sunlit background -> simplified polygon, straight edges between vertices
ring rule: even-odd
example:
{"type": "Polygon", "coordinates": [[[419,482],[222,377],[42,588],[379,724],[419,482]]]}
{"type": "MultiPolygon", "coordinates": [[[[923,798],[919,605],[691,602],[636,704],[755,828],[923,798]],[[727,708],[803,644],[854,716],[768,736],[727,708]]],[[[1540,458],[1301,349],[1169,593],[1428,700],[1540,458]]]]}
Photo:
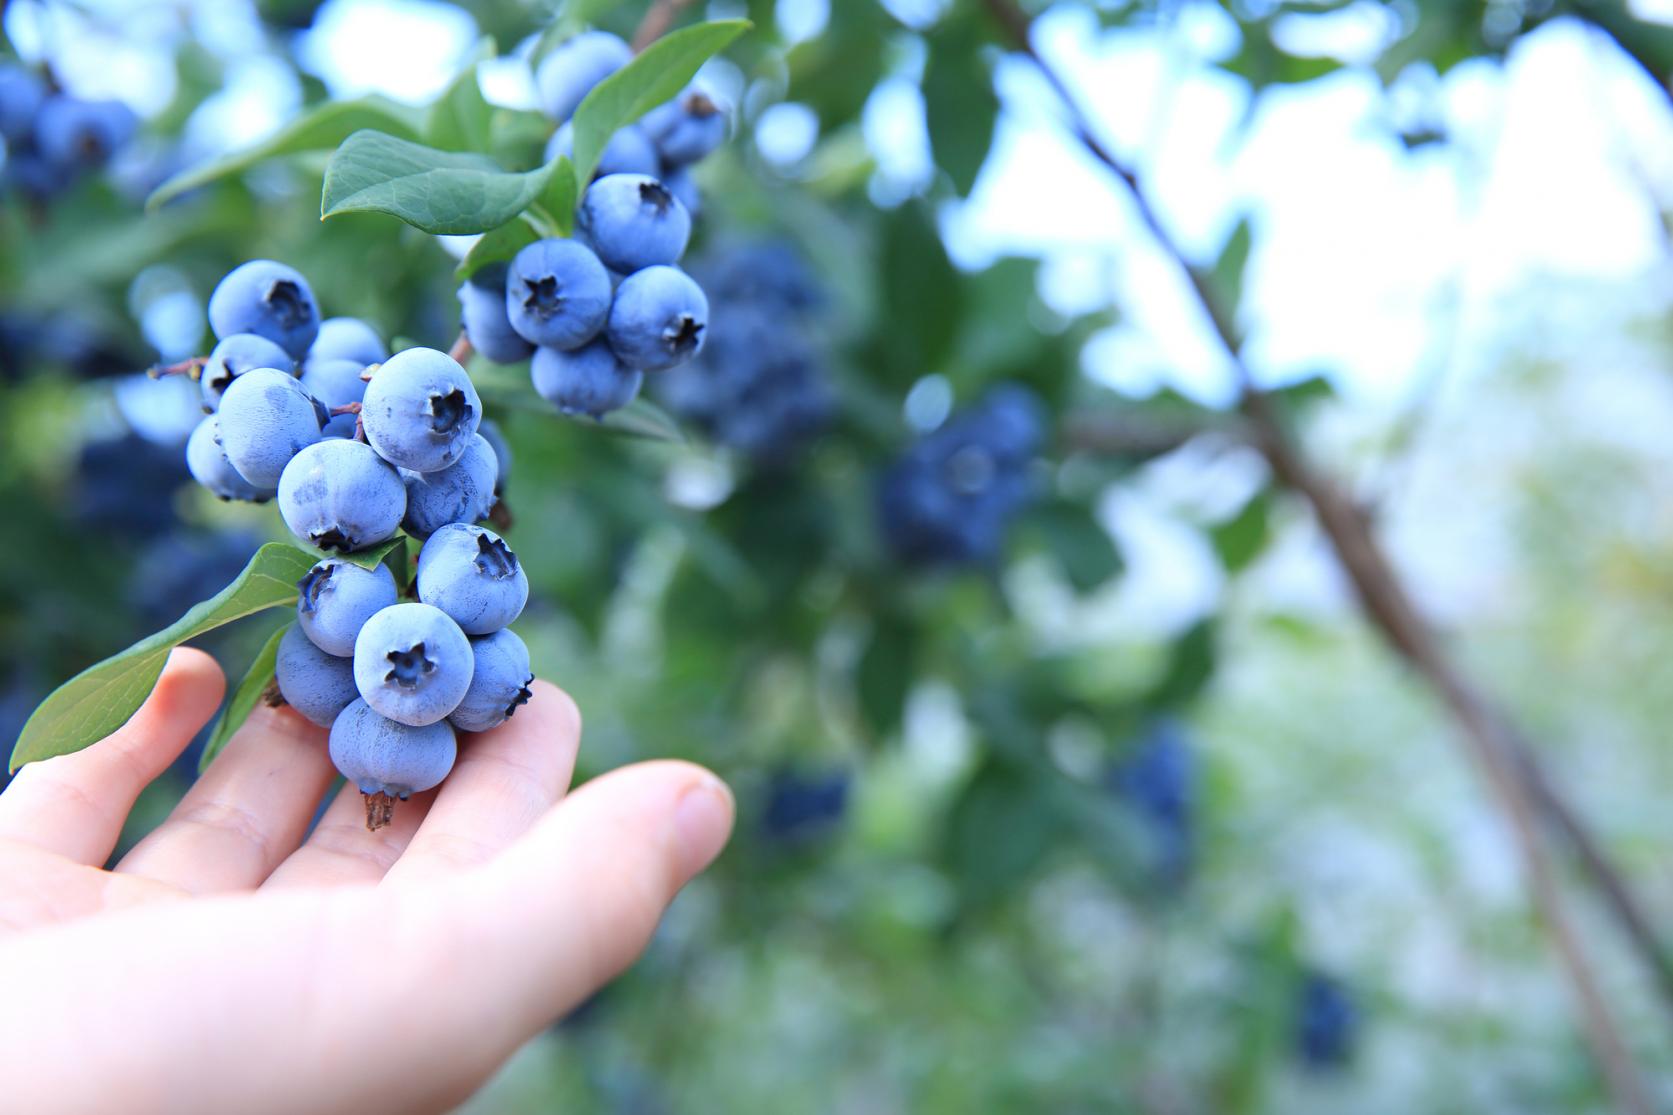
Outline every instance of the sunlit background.
{"type": "MultiPolygon", "coordinates": [[[[973,0],[716,2],[689,17],[750,16],[757,30],[702,75],[739,107],[733,144],[700,172],[699,260],[765,237],[792,243],[823,294],[808,331],[834,386],[836,417],[784,461],[759,461],[707,428],[680,444],[637,443],[530,408],[502,418],[519,460],[507,490],[535,598],[518,630],[587,715],[586,773],[665,753],[707,761],[738,787],[743,825],[714,874],[690,887],[635,972],[525,1050],[467,1111],[1594,1112],[1610,1104],[1499,813],[1439,702],[1381,643],[1310,516],[1227,419],[1240,385],[1224,344],[1120,182],[1078,142],[1062,99],[973,0]],[[872,478],[893,453],[1004,378],[1027,381],[1052,412],[1037,501],[997,560],[963,570],[913,570],[889,559],[872,522],[872,478]],[[1182,434],[1113,449],[1104,433],[1135,425],[1182,434]]],[[[1673,268],[1673,98],[1643,60],[1673,60],[1673,4],[1089,2],[1031,4],[1033,45],[1146,192],[1190,262],[1207,270],[1246,237],[1236,314],[1256,382],[1280,392],[1298,439],[1362,501],[1402,578],[1466,671],[1510,710],[1662,930],[1673,925],[1673,748],[1673,268]],[[1588,15],[1595,7],[1635,28],[1630,51],[1588,15]]],[[[259,144],[321,100],[377,96],[428,104],[493,35],[500,54],[477,71],[488,101],[525,114],[536,105],[530,66],[553,7],[511,0],[13,1],[3,11],[10,51],[75,96],[124,100],[144,123],[104,176],[41,204],[0,196],[0,494],[13,516],[0,573],[0,735],[9,739],[52,685],[165,623],[234,574],[276,517],[181,489],[180,447],[201,416],[195,384],[141,373],[205,350],[207,292],[232,262],[269,255],[302,268],[330,313],[365,315],[389,337],[446,349],[459,329],[451,269],[470,239],[428,237],[376,214],[317,221],[322,151],[270,160],[146,215],[144,196],[175,172],[259,144]]],[[[1673,1026],[1641,963],[1575,871],[1564,878],[1606,992],[1654,1094],[1673,1103],[1673,1026]]],[[[235,677],[271,626],[211,644],[235,677]]],[[[591,21],[628,35],[646,4],[593,4],[591,21]]],[[[190,774],[183,768],[145,814],[154,822],[190,774]]]]}

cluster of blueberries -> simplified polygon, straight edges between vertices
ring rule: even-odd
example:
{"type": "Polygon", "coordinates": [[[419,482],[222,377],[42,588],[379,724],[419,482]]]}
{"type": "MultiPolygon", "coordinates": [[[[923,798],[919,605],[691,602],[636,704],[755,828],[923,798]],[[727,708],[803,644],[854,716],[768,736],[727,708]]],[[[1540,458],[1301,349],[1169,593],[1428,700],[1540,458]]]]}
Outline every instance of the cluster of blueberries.
{"type": "Polygon", "coordinates": [[[404,530],[423,541],[415,578],[417,602],[400,602],[391,569],[332,556],[320,562],[299,582],[298,621],[280,640],[275,676],[282,697],[307,719],[330,728],[330,753],[337,768],[367,796],[367,821],[373,829],[389,821],[395,801],[438,784],[454,765],[456,729],[481,732],[500,723],[529,697],[529,656],[523,642],[507,628],[526,604],[529,581],[516,556],[498,535],[475,524],[493,509],[501,466],[495,447],[483,436],[481,400],[463,367],[442,351],[415,347],[389,357],[374,330],[354,318],[321,322],[315,297],[302,275],[282,264],[261,259],[238,266],[219,283],[209,301],[209,319],[219,341],[199,375],[205,406],[210,412],[188,442],[188,465],[197,480],[222,498],[260,501],[275,496],[291,533],[320,549],[347,555],[376,546],[404,530]]]}
{"type": "MultiPolygon", "coordinates": [[[[662,372],[687,362],[704,347],[710,307],[702,287],[677,266],[689,240],[697,196],[687,168],[725,141],[729,114],[715,97],[695,86],[611,136],[577,213],[575,237],[542,239],[525,247],[508,263],[494,263],[476,270],[459,290],[463,331],[476,351],[498,364],[530,360],[534,388],[564,413],[599,418],[636,398],[646,372],[662,372]]],[[[535,77],[544,107],[559,125],[548,146],[547,159],[573,151],[572,113],[589,91],[631,59],[631,50],[622,39],[604,32],[585,32],[565,42],[543,61],[535,77]]]]}
{"type": "Polygon", "coordinates": [[[693,268],[710,298],[714,321],[700,358],[658,379],[659,397],[674,411],[714,440],[758,462],[782,461],[809,442],[830,420],[836,403],[813,329],[824,294],[796,249],[782,239],[733,244],[713,253],[702,266],[693,268]]]}
{"type": "Polygon", "coordinates": [[[13,187],[31,197],[46,199],[87,173],[103,168],[137,131],[138,117],[123,103],[112,100],[83,100],[51,89],[35,72],[14,63],[0,63],[0,139],[5,157],[0,165],[0,185],[13,187]]]}
{"type": "Polygon", "coordinates": [[[912,444],[883,472],[878,484],[877,503],[883,535],[896,556],[906,563],[921,565],[963,565],[992,563],[998,556],[1009,524],[1027,504],[1032,493],[1028,465],[1041,445],[1044,430],[1041,403],[1028,389],[1011,383],[992,387],[985,396],[912,444]]]}

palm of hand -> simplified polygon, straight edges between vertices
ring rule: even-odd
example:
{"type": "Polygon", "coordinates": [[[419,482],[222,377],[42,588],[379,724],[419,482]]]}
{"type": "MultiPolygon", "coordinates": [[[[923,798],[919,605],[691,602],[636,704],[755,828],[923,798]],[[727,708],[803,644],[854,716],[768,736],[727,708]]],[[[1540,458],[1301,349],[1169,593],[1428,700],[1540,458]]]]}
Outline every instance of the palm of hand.
{"type": "Polygon", "coordinates": [[[165,770],[218,705],[223,679],[207,655],[176,650],[148,704],[119,732],[83,752],[27,767],[0,798],[0,981],[8,990],[0,1068],[11,1101],[28,1111],[130,1110],[367,1112],[444,1110],[460,1102],[524,1041],[633,960],[674,892],[718,853],[731,823],[731,798],[714,776],[683,763],[648,763],[613,772],[565,798],[579,739],[579,717],[566,695],[541,682],[530,705],[499,729],[464,739],[457,767],[440,788],[402,804],[388,828],[367,832],[359,792],[345,786],[310,835],[306,828],[333,777],[322,732],[287,709],[259,709],[166,821],[109,870],[103,869],[139,791],[165,770]]]}

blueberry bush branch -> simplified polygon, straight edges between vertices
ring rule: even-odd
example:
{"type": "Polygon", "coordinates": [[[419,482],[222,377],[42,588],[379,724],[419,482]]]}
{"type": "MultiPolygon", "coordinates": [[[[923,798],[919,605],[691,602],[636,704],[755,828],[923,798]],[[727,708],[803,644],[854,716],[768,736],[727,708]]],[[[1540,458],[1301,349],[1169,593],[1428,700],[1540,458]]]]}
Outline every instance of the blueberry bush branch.
{"type": "Polygon", "coordinates": [[[1241,355],[1242,336],[1210,273],[1190,262],[1159,218],[1137,174],[1094,134],[1079,100],[1057,72],[1032,46],[1030,18],[1009,0],[985,0],[989,11],[1058,95],[1078,142],[1125,186],[1144,225],[1162,251],[1178,265],[1231,360],[1239,381],[1239,409],[1248,421],[1255,443],[1278,481],[1307,502],[1368,615],[1391,647],[1434,689],[1461,729],[1460,740],[1505,812],[1535,899],[1580,1005],[1588,1039],[1620,1109],[1635,1112],[1651,1112],[1649,1097],[1576,931],[1538,824],[1537,811],[1544,810],[1579,849],[1587,869],[1599,878],[1610,907],[1654,971],[1664,995],[1673,990],[1673,973],[1624,881],[1543,772],[1534,754],[1497,708],[1450,661],[1373,536],[1368,516],[1330,478],[1315,470],[1292,441],[1270,397],[1258,387],[1241,355]]]}

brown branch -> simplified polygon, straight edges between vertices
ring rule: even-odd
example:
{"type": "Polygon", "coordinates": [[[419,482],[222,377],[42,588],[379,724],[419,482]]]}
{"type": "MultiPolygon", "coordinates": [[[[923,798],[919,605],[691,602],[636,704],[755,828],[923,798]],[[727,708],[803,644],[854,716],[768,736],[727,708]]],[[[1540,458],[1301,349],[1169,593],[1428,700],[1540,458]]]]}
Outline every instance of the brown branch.
{"type": "Polygon", "coordinates": [[[185,375],[194,380],[199,379],[203,368],[207,365],[209,358],[204,356],[195,356],[179,362],[167,365],[154,365],[148,369],[146,374],[151,378],[156,379],[176,375],[185,375]]]}
{"type": "Polygon", "coordinates": [[[690,5],[693,0],[656,0],[648,10],[631,37],[630,44],[636,54],[666,33],[681,10],[690,5]]]}
{"type": "Polygon", "coordinates": [[[469,361],[474,349],[467,335],[462,331],[447,354],[460,365],[464,365],[469,361]]]}
{"type": "MultiPolygon", "coordinates": [[[[1256,386],[1241,353],[1241,337],[1232,316],[1202,270],[1193,267],[1160,220],[1136,174],[1091,132],[1086,114],[1067,85],[1032,47],[1029,18],[1010,0],[985,0],[988,10],[1047,79],[1070,116],[1070,126],[1083,146],[1128,188],[1139,216],[1162,250],[1181,269],[1231,359],[1240,381],[1242,409],[1277,480],[1307,500],[1367,613],[1392,647],[1436,690],[1462,730],[1459,740],[1504,810],[1537,906],[1552,938],[1579,1005],[1588,1040],[1618,1108],[1635,1114],[1652,1112],[1647,1091],[1577,935],[1537,822],[1536,809],[1561,802],[1547,778],[1529,778],[1539,764],[1503,718],[1449,661],[1388,562],[1359,509],[1334,482],[1313,470],[1290,440],[1269,398],[1256,386]]],[[[1567,836],[1589,851],[1588,867],[1602,878],[1613,909],[1641,949],[1645,943],[1630,927],[1645,924],[1626,886],[1569,807],[1562,805],[1556,810],[1567,836]]],[[[1659,972],[1664,962],[1652,939],[1646,957],[1659,972]]]]}

